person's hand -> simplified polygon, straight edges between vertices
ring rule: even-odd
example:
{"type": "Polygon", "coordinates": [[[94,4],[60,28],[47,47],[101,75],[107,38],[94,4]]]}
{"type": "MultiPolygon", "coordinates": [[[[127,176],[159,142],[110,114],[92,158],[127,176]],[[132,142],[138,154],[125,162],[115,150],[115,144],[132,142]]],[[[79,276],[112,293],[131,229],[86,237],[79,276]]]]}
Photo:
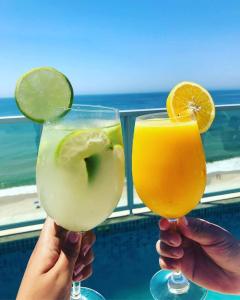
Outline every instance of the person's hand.
{"type": "Polygon", "coordinates": [[[177,232],[172,229],[168,220],[162,218],[159,224],[161,233],[160,239],[156,245],[157,251],[161,256],[159,261],[161,268],[172,270],[181,270],[184,275],[189,279],[206,288],[224,293],[240,294],[240,242],[233,237],[228,231],[216,225],[200,219],[190,218],[181,218],[178,223],[177,232]]]}
{"type": "Polygon", "coordinates": [[[79,233],[69,232],[54,223],[53,219],[47,218],[40,235],[39,239],[31,256],[18,293],[17,300],[36,300],[40,299],[57,300],[69,300],[72,280],[77,281],[81,281],[87,278],[91,275],[92,271],[91,263],[94,261],[93,253],[91,248],[95,240],[95,235],[91,232],[87,232],[83,234],[79,233]]]}

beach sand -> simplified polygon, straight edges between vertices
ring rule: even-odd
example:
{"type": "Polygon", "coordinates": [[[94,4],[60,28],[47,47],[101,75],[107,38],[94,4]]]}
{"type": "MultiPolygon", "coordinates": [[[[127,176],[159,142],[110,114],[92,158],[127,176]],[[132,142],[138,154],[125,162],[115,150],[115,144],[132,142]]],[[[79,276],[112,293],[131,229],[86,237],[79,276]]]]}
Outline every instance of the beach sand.
{"type": "MultiPolygon", "coordinates": [[[[21,187],[5,189],[0,190],[0,230],[6,227],[11,224],[23,223],[20,225],[24,226],[24,223],[32,222],[43,219],[47,216],[40,204],[37,193],[36,186],[24,186],[26,187],[21,187]]],[[[122,196],[119,202],[119,206],[127,206],[127,194],[126,183],[125,185],[122,196]]],[[[118,216],[118,213],[114,213],[114,215],[118,216]]]]}
{"type": "Polygon", "coordinates": [[[45,212],[40,207],[38,199],[36,193],[34,194],[22,194],[18,195],[4,196],[0,197],[0,227],[4,227],[8,225],[13,224],[28,222],[32,222],[40,219],[44,219],[46,216],[45,212]]]}
{"type": "MultiPolygon", "coordinates": [[[[27,187],[13,188],[0,190],[0,228],[3,228],[8,225],[12,224],[29,222],[33,222],[46,217],[45,211],[41,208],[36,191],[36,186],[25,186],[27,187]]],[[[240,188],[240,170],[233,171],[221,171],[209,173],[207,177],[207,186],[205,191],[206,193],[219,192],[223,191],[236,189],[240,188]]],[[[125,185],[122,197],[119,202],[118,206],[127,206],[127,190],[125,185]]],[[[142,203],[137,194],[134,190],[134,204],[142,203]]],[[[202,200],[205,202],[212,199],[206,198],[202,200]]]]}
{"type": "Polygon", "coordinates": [[[221,171],[208,174],[207,178],[207,182],[206,193],[216,192],[230,190],[235,189],[239,189],[240,187],[240,170],[236,170],[232,171],[221,171]]]}

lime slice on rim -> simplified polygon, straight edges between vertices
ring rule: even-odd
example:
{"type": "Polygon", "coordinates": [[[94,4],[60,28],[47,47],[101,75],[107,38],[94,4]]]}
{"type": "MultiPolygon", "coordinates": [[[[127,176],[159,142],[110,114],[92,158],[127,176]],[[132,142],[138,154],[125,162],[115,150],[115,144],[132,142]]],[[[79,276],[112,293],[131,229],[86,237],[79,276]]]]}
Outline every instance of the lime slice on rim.
{"type": "Polygon", "coordinates": [[[65,75],[53,68],[49,67],[40,67],[31,70],[22,76],[18,81],[16,86],[15,95],[16,102],[21,112],[28,118],[36,122],[42,123],[59,117],[64,114],[66,109],[71,107],[73,100],[73,90],[71,84],[65,75]]]}
{"type": "Polygon", "coordinates": [[[198,126],[200,133],[203,133],[207,131],[211,125],[214,119],[215,115],[215,108],[214,103],[211,96],[206,89],[199,85],[195,83],[191,82],[181,82],[172,89],[167,99],[167,110],[169,117],[183,116],[187,113],[192,112],[194,113],[198,126]]]}
{"type": "Polygon", "coordinates": [[[100,153],[107,149],[112,148],[112,146],[107,134],[102,131],[98,130],[76,130],[63,138],[56,149],[55,156],[59,164],[64,165],[69,164],[67,163],[75,162],[75,159],[85,159],[89,157],[100,153]]]}

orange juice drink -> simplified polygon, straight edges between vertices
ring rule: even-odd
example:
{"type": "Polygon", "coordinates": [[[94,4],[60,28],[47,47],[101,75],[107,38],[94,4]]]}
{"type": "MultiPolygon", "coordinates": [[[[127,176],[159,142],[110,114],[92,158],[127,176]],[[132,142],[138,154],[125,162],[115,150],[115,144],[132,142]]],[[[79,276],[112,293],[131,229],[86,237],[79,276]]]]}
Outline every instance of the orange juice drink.
{"type": "Polygon", "coordinates": [[[190,212],[198,203],[203,195],[206,183],[206,169],[205,158],[198,126],[196,121],[191,119],[183,120],[164,118],[145,119],[140,117],[136,122],[134,135],[132,160],[133,168],[133,176],[135,187],[140,198],[152,211],[166,218],[178,218],[190,212]]]}

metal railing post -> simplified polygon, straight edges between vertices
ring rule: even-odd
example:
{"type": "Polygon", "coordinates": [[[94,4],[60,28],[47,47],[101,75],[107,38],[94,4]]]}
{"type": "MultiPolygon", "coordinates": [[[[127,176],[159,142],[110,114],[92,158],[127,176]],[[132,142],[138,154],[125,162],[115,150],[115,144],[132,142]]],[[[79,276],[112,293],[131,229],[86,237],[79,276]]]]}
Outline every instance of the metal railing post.
{"type": "Polygon", "coordinates": [[[133,192],[132,167],[132,160],[131,156],[132,152],[132,141],[133,135],[134,121],[130,116],[124,115],[126,116],[122,116],[122,122],[123,136],[125,155],[125,171],[127,182],[127,198],[128,208],[130,212],[131,215],[134,207],[133,192]]]}

